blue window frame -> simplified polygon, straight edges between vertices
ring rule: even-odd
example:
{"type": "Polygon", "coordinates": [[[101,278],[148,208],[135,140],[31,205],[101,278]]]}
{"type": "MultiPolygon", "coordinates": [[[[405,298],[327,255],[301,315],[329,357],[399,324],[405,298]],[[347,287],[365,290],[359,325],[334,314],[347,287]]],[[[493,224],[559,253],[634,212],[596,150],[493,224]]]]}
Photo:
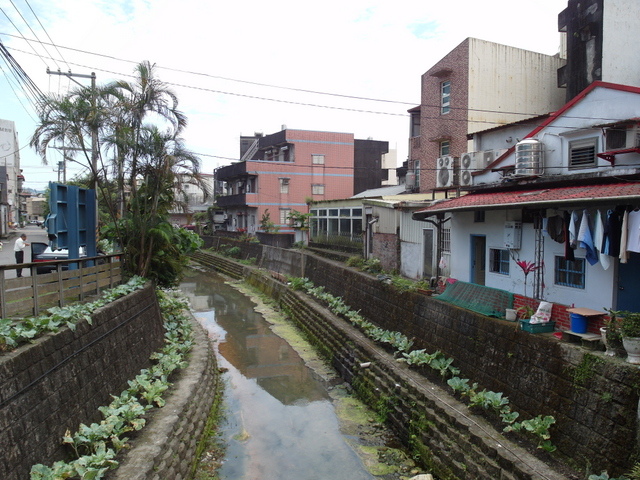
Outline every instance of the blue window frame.
{"type": "Polygon", "coordinates": [[[510,257],[508,249],[495,249],[491,248],[490,251],[490,272],[505,275],[509,275],[510,271],[510,257]]]}
{"type": "Polygon", "coordinates": [[[554,280],[555,284],[574,288],[585,289],[585,260],[582,258],[577,258],[574,260],[567,260],[561,256],[555,256],[555,276],[554,280]]]}

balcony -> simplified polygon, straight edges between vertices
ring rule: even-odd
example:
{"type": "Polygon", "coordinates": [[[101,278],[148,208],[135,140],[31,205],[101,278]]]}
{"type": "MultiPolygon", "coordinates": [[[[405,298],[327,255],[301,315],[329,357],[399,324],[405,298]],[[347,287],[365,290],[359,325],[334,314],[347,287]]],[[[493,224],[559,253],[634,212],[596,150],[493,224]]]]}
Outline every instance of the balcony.
{"type": "Polygon", "coordinates": [[[216,180],[221,181],[228,181],[233,179],[239,177],[247,175],[247,162],[239,162],[226,166],[222,167],[216,170],[216,180]]]}
{"type": "Polygon", "coordinates": [[[228,207],[232,207],[243,206],[247,205],[246,194],[238,194],[222,196],[217,197],[216,202],[219,208],[228,207]]]}

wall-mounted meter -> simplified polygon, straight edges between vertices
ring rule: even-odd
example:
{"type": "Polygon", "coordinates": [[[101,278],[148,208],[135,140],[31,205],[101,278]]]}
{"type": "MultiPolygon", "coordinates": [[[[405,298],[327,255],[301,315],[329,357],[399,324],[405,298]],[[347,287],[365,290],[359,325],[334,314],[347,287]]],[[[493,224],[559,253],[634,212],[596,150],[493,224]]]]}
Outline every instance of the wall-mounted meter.
{"type": "Polygon", "coordinates": [[[504,237],[504,246],[509,249],[521,249],[522,227],[522,222],[508,221],[510,222],[505,222],[504,237]]]}

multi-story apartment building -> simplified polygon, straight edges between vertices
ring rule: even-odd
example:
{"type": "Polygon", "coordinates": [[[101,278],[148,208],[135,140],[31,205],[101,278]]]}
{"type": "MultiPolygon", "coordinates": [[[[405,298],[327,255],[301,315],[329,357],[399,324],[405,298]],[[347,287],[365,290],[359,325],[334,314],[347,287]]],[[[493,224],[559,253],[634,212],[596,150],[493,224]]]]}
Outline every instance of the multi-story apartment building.
{"type": "Polygon", "coordinates": [[[8,226],[21,222],[21,214],[22,200],[20,196],[24,179],[21,173],[20,166],[20,158],[17,133],[15,129],[14,121],[0,120],[0,166],[5,167],[5,174],[2,178],[0,185],[3,187],[0,206],[0,235],[6,235],[8,231],[8,226]]]}
{"type": "MultiPolygon", "coordinates": [[[[564,104],[564,90],[557,85],[557,70],[565,64],[560,55],[551,56],[468,37],[459,45],[421,76],[421,104],[409,111],[411,118],[411,132],[407,178],[408,189],[422,192],[457,188],[457,159],[469,150],[467,136],[472,133],[492,127],[516,122],[555,110],[564,104]]],[[[500,147],[505,149],[513,146],[513,141],[500,147]]]]}
{"type": "Polygon", "coordinates": [[[388,142],[369,140],[355,140],[352,133],[323,132],[287,129],[267,136],[241,137],[241,161],[215,170],[216,181],[224,183],[224,191],[216,199],[217,206],[225,210],[228,229],[254,233],[259,230],[262,219],[267,217],[283,231],[290,231],[289,215],[294,211],[308,213],[308,204],[314,201],[347,198],[368,188],[379,187],[386,177],[382,168],[382,156],[388,152],[388,142]]]}

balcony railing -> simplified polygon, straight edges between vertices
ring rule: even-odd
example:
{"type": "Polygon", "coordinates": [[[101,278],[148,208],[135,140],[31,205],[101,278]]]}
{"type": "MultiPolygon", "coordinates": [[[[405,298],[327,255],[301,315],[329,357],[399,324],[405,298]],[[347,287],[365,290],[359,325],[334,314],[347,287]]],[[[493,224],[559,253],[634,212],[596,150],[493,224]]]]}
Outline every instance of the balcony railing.
{"type": "Polygon", "coordinates": [[[237,194],[233,195],[220,196],[216,198],[216,203],[220,208],[224,207],[243,206],[247,204],[246,194],[237,194]]]}

